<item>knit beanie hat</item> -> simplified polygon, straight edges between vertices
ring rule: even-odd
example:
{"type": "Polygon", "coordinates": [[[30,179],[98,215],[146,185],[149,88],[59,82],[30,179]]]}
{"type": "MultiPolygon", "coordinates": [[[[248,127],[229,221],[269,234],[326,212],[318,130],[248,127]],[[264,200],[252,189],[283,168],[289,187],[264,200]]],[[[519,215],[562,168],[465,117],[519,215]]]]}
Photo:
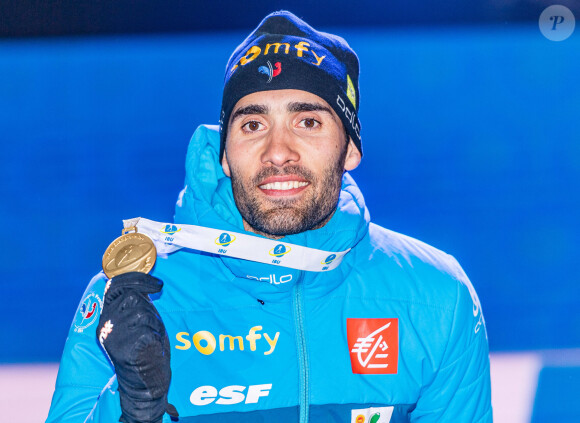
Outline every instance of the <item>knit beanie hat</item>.
{"type": "Polygon", "coordinates": [[[230,116],[236,103],[245,96],[255,92],[288,89],[296,89],[310,92],[324,99],[334,110],[341,120],[348,134],[362,155],[360,130],[361,126],[358,118],[359,102],[359,61],[355,53],[341,37],[316,30],[288,11],[277,11],[265,17],[259,25],[237,48],[230,57],[226,67],[220,122],[220,161],[223,156],[230,116]]]}

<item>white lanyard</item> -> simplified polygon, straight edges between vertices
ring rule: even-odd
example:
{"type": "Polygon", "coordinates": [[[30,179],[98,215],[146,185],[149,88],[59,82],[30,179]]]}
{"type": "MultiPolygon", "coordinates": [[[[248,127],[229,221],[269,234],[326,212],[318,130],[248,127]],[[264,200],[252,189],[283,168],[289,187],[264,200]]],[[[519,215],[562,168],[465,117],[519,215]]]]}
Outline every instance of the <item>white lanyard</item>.
{"type": "Polygon", "coordinates": [[[156,246],[158,253],[167,254],[185,248],[257,262],[307,271],[319,272],[332,270],[338,266],[344,256],[350,249],[339,252],[326,251],[235,232],[192,225],[157,222],[140,217],[122,221],[126,230],[134,227],[137,231],[150,237],[156,246]]]}

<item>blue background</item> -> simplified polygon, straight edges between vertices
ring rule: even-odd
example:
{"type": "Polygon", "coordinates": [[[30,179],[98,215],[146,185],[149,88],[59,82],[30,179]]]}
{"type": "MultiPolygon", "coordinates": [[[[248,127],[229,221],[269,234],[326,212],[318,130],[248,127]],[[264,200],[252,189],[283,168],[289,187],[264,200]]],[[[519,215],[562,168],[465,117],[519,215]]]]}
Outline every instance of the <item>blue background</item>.
{"type": "MultiPolygon", "coordinates": [[[[483,305],[492,351],[580,347],[579,272],[580,141],[578,120],[580,63],[578,30],[565,42],[551,42],[541,35],[536,22],[463,26],[375,28],[322,28],[345,36],[361,59],[361,121],[365,157],[353,175],[362,188],[374,222],[417,238],[457,256],[474,284],[483,305]]],[[[198,124],[218,122],[224,65],[231,52],[253,26],[254,22],[244,31],[169,35],[120,35],[0,40],[0,220],[3,226],[0,256],[0,340],[0,362],[58,361],[74,312],[89,279],[98,272],[105,247],[121,232],[121,219],[140,216],[160,221],[171,221],[175,200],[184,180],[184,161],[188,140],[198,124]]]]}

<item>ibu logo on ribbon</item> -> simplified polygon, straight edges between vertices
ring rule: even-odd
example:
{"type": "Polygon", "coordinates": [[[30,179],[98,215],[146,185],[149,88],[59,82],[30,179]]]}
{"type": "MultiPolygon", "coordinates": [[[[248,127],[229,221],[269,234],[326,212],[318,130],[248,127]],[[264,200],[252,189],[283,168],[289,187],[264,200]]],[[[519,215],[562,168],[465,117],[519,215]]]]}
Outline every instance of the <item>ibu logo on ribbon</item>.
{"type": "Polygon", "coordinates": [[[220,246],[228,246],[236,240],[236,237],[228,233],[224,232],[217,238],[216,237],[215,243],[220,246]]]}
{"type": "Polygon", "coordinates": [[[336,259],[337,255],[335,254],[331,254],[327,257],[320,264],[327,265],[331,263],[336,259]]]}
{"type": "Polygon", "coordinates": [[[286,246],[282,244],[279,244],[272,248],[269,252],[270,255],[276,257],[281,257],[287,254],[291,251],[291,248],[286,246]]]}
{"type": "Polygon", "coordinates": [[[165,227],[160,230],[160,232],[166,235],[164,239],[165,244],[168,245],[172,245],[175,239],[173,235],[181,230],[181,228],[178,229],[176,225],[170,224],[166,224],[165,227]]]}
{"type": "Polygon", "coordinates": [[[165,233],[163,234],[173,235],[177,232],[178,232],[182,229],[178,229],[176,225],[167,224],[160,232],[165,233]]]}

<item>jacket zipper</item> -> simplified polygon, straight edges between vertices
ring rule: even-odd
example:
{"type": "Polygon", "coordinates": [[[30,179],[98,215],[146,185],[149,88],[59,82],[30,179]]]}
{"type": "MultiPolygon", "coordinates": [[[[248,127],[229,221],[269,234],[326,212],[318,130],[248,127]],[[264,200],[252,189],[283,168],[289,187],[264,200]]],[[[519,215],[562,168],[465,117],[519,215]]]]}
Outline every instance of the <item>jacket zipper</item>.
{"type": "Polygon", "coordinates": [[[299,373],[300,377],[299,381],[300,389],[299,397],[300,423],[308,423],[309,399],[309,378],[308,357],[306,349],[304,330],[303,311],[303,274],[302,272],[295,285],[294,308],[294,314],[296,333],[298,357],[299,361],[299,373]]]}

